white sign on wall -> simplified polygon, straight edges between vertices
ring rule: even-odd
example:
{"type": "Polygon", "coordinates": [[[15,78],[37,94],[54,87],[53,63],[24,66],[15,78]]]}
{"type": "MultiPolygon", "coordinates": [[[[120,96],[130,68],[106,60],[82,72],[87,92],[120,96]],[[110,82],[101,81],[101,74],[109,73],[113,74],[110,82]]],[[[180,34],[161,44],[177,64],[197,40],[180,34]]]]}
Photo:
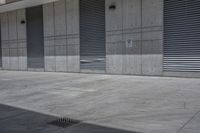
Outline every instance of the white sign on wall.
{"type": "Polygon", "coordinates": [[[126,48],[132,48],[133,46],[133,40],[132,39],[128,39],[127,41],[126,39],[126,48]]]}

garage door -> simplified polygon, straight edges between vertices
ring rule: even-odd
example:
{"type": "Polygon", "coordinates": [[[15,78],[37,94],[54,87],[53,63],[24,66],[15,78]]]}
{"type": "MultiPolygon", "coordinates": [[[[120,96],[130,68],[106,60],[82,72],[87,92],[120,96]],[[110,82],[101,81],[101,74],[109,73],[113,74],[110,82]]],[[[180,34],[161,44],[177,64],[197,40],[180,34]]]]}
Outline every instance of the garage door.
{"type": "Polygon", "coordinates": [[[105,68],[105,0],[80,0],[80,47],[81,65],[81,69],[85,69],[104,70],[105,68]]]}
{"type": "Polygon", "coordinates": [[[198,0],[165,0],[164,5],[164,71],[175,72],[200,72],[200,1],[198,0]]]}
{"type": "Polygon", "coordinates": [[[44,68],[44,48],[43,31],[43,11],[42,6],[35,6],[37,7],[33,7],[26,9],[27,27],[27,46],[28,64],[28,68],[44,68]]]}
{"type": "MultiPolygon", "coordinates": [[[[1,29],[0,30],[0,67],[2,67],[2,54],[1,41],[1,29]]],[[[1,25],[0,27],[1,28],[1,25]]]]}

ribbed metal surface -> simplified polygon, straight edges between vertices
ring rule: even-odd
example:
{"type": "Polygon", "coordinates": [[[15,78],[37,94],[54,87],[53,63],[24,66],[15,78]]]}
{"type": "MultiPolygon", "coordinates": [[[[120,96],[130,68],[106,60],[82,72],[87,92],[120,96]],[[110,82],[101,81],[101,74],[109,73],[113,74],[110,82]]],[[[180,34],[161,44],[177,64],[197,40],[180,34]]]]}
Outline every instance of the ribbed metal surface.
{"type": "Polygon", "coordinates": [[[2,67],[2,50],[1,43],[2,43],[1,40],[2,42],[1,37],[1,23],[0,25],[0,67],[2,67]]]}
{"type": "Polygon", "coordinates": [[[28,8],[26,9],[27,27],[27,49],[28,63],[28,67],[31,68],[44,68],[44,52],[43,27],[43,13],[42,6],[37,6],[35,7],[28,8]]]}
{"type": "Polygon", "coordinates": [[[164,5],[164,71],[177,72],[200,72],[200,1],[198,0],[165,0],[164,5]]]}
{"type": "Polygon", "coordinates": [[[105,68],[105,0],[80,0],[80,47],[81,65],[81,69],[85,69],[104,70],[105,68]]]}

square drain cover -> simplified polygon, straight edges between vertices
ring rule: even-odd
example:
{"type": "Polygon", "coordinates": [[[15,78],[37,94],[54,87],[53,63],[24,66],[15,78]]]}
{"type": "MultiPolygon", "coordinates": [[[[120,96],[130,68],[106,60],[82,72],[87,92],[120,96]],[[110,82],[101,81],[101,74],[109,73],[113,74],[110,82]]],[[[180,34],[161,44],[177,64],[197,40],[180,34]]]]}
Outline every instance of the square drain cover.
{"type": "Polygon", "coordinates": [[[59,127],[66,128],[80,123],[80,121],[71,119],[69,118],[60,118],[60,119],[49,122],[47,123],[50,125],[56,126],[59,127]]]}

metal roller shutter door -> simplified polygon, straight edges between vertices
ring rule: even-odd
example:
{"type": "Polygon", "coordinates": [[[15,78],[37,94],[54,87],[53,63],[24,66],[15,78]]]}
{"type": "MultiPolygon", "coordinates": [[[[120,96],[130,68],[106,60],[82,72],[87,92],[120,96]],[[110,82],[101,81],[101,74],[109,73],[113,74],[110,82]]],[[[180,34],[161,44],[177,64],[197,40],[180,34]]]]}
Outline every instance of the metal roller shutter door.
{"type": "Polygon", "coordinates": [[[80,0],[80,47],[81,69],[85,69],[104,70],[105,68],[105,0],[80,0]]]}
{"type": "Polygon", "coordinates": [[[43,10],[42,6],[38,6],[29,8],[26,9],[27,27],[27,48],[28,64],[28,68],[44,68],[44,42],[43,37],[43,10]]]}
{"type": "Polygon", "coordinates": [[[198,0],[165,0],[164,5],[164,71],[169,72],[200,72],[200,1],[198,0]]]}
{"type": "Polygon", "coordinates": [[[1,23],[0,25],[0,67],[2,67],[2,51],[1,42],[2,44],[1,35],[1,23]]]}

